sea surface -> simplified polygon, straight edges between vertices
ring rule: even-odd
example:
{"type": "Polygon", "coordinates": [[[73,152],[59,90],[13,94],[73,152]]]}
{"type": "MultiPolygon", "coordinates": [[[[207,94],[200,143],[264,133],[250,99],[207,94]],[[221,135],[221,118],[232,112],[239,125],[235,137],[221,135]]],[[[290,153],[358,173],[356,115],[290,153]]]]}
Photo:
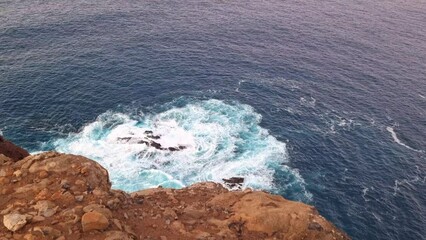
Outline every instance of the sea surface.
{"type": "Polygon", "coordinates": [[[355,239],[426,240],[426,0],[396,1],[340,1],[336,0],[272,1],[131,1],[0,0],[0,131],[9,139],[33,152],[52,150],[83,155],[96,160],[109,170],[114,187],[129,191],[158,186],[179,188],[200,181],[216,181],[235,176],[245,177],[244,187],[268,190],[290,199],[314,205],[319,212],[355,239]],[[178,151],[160,150],[139,142],[150,137],[165,148],[183,148],[178,151]]]}

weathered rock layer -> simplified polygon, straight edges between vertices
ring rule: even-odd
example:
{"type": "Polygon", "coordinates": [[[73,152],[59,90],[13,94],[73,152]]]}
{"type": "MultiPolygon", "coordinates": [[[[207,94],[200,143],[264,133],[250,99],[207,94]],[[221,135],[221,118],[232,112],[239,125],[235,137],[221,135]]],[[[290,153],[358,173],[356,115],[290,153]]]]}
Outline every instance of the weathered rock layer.
{"type": "Polygon", "coordinates": [[[119,190],[111,189],[107,171],[97,163],[84,157],[50,152],[26,157],[18,161],[17,155],[3,153],[0,146],[0,213],[3,222],[0,226],[0,239],[107,239],[111,240],[132,239],[254,239],[349,239],[348,236],[318,214],[315,208],[301,203],[290,201],[278,196],[259,191],[248,190],[231,192],[218,184],[209,182],[196,184],[180,190],[158,188],[139,191],[129,194],[119,190]]]}

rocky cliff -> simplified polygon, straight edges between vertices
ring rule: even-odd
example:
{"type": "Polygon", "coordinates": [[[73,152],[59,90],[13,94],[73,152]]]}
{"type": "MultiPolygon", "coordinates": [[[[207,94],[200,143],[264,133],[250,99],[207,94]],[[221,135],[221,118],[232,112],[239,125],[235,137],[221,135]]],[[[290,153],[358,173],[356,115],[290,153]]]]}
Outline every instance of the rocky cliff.
{"type": "Polygon", "coordinates": [[[158,188],[129,193],[111,188],[107,171],[97,163],[85,157],[51,152],[28,156],[27,152],[2,138],[0,144],[0,213],[2,221],[0,225],[0,239],[103,239],[114,240],[137,239],[154,239],[158,240],[177,239],[295,239],[350,239],[347,235],[319,215],[315,208],[298,202],[289,201],[279,196],[259,191],[229,191],[219,184],[209,182],[196,184],[180,190],[158,188]]]}

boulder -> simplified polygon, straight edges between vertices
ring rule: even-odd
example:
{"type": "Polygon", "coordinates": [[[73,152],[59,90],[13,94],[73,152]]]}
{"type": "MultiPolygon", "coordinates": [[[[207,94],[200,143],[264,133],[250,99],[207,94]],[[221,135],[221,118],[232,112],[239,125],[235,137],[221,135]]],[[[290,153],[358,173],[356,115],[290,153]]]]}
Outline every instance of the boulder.
{"type": "Polygon", "coordinates": [[[107,218],[102,214],[98,212],[86,212],[82,217],[81,222],[84,233],[85,232],[93,230],[104,230],[109,227],[109,222],[107,218]]]}
{"type": "Polygon", "coordinates": [[[26,217],[27,216],[20,214],[16,213],[12,213],[10,214],[4,215],[3,219],[3,223],[5,227],[9,230],[14,232],[19,230],[25,226],[27,222],[26,217]]]}

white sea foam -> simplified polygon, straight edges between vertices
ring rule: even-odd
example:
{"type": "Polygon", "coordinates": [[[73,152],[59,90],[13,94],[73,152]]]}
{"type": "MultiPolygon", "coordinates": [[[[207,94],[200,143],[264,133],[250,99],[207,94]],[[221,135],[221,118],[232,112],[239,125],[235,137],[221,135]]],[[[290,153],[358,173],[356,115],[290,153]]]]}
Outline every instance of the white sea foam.
{"type": "Polygon", "coordinates": [[[415,149],[409,146],[404,143],[398,138],[396,133],[393,127],[388,127],[390,126],[386,127],[386,129],[391,135],[394,141],[395,142],[400,145],[406,147],[408,149],[418,152],[424,152],[421,150],[415,149]]]}
{"type": "Polygon", "coordinates": [[[367,187],[363,188],[362,192],[363,192],[362,196],[364,200],[365,201],[367,201],[365,202],[371,201],[367,199],[366,196],[369,189],[370,188],[367,187]]]}
{"type": "Polygon", "coordinates": [[[241,84],[245,82],[244,80],[240,80],[238,83],[238,85],[236,89],[235,90],[236,92],[240,92],[239,91],[241,84]]]}
{"type": "MultiPolygon", "coordinates": [[[[237,104],[227,104],[218,100],[194,101],[180,108],[174,107],[162,112],[155,114],[138,115],[110,112],[100,115],[97,120],[87,125],[79,132],[53,142],[54,148],[58,151],[83,155],[96,160],[109,170],[112,183],[114,187],[130,191],[159,186],[179,188],[192,183],[202,181],[209,181],[222,182],[222,178],[228,178],[237,176],[245,178],[243,187],[271,190],[275,189],[274,180],[274,172],[280,168],[293,175],[295,180],[287,185],[300,184],[304,190],[304,182],[302,177],[294,170],[285,165],[289,161],[285,144],[269,134],[267,130],[260,127],[261,115],[254,112],[253,108],[247,105],[237,104]],[[179,151],[159,150],[140,142],[154,141],[160,144],[163,148],[185,146],[179,151]],[[152,131],[153,140],[147,135],[147,131],[152,131]]],[[[311,196],[306,192],[306,196],[311,196]]]]}
{"type": "Polygon", "coordinates": [[[301,105],[305,106],[306,107],[314,108],[316,105],[316,99],[310,96],[311,97],[304,98],[306,97],[301,97],[299,101],[301,105]]]}

